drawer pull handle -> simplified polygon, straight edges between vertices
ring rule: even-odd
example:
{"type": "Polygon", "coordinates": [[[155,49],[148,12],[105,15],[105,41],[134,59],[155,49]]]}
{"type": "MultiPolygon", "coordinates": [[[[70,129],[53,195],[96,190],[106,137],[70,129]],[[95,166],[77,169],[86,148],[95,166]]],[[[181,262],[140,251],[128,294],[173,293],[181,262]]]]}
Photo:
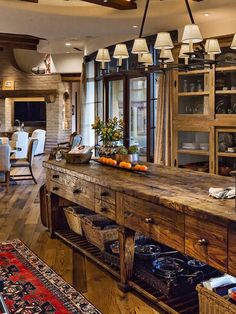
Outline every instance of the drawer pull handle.
{"type": "Polygon", "coordinates": [[[153,222],[152,218],[145,218],[145,223],[149,224],[153,222]]]}
{"type": "Polygon", "coordinates": [[[197,242],[198,245],[201,246],[207,246],[208,243],[206,239],[202,238],[204,239],[199,239],[197,242]]]}
{"type": "Polygon", "coordinates": [[[57,187],[53,187],[53,191],[58,191],[60,189],[57,187]]]}
{"type": "Polygon", "coordinates": [[[103,197],[104,195],[104,197],[109,196],[109,193],[107,192],[101,192],[101,196],[103,197]]]}
{"type": "Polygon", "coordinates": [[[79,188],[75,189],[73,192],[74,194],[78,194],[82,192],[83,191],[79,188]]]}
{"type": "Polygon", "coordinates": [[[109,210],[105,207],[102,207],[101,210],[101,212],[107,212],[109,210]]]}
{"type": "Polygon", "coordinates": [[[59,175],[53,175],[52,178],[55,179],[59,179],[59,175]]]}

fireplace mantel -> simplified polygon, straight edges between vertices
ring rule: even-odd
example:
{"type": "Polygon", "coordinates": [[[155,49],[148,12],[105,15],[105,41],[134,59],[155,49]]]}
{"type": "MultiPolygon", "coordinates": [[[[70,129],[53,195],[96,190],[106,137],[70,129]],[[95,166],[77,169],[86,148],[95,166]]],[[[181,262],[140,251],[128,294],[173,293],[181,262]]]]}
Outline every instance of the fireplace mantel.
{"type": "Polygon", "coordinates": [[[46,102],[51,103],[55,102],[56,97],[57,93],[57,90],[53,89],[46,90],[44,89],[38,90],[27,89],[23,90],[0,90],[0,99],[11,98],[18,98],[25,97],[23,98],[30,97],[44,97],[46,101],[46,102]]]}

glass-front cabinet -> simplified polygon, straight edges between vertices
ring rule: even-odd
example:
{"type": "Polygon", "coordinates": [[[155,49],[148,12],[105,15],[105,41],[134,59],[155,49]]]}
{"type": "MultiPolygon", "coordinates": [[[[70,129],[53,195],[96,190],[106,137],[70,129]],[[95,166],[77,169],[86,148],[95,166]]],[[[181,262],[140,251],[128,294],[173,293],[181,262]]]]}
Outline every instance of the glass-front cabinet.
{"type": "Polygon", "coordinates": [[[215,74],[215,114],[217,115],[230,114],[235,115],[236,113],[236,67],[223,67],[225,68],[220,67],[222,68],[217,68],[215,74]]]}
{"type": "Polygon", "coordinates": [[[229,176],[231,171],[236,169],[236,128],[217,128],[216,131],[216,173],[221,175],[228,176],[229,176]]]}
{"type": "Polygon", "coordinates": [[[211,78],[209,70],[194,70],[196,71],[182,72],[178,72],[176,83],[177,93],[178,97],[177,98],[177,104],[175,107],[175,115],[189,115],[193,116],[200,115],[209,115],[210,111],[209,104],[210,86],[210,82],[211,78]]]}
{"type": "Polygon", "coordinates": [[[209,160],[210,152],[210,131],[193,130],[189,129],[190,130],[178,130],[175,134],[175,141],[177,150],[176,151],[176,156],[175,165],[180,168],[184,168],[204,172],[210,172],[210,164],[209,160]]]}

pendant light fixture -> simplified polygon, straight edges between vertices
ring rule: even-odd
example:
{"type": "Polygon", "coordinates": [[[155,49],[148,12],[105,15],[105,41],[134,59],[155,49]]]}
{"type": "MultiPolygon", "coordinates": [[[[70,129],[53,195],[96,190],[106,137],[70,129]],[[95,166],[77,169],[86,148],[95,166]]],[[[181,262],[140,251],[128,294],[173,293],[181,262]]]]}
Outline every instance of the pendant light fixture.
{"type": "Polygon", "coordinates": [[[180,50],[179,54],[179,58],[184,59],[185,66],[187,63],[188,65],[189,53],[189,45],[187,44],[182,44],[180,50]]]}
{"type": "Polygon", "coordinates": [[[95,60],[102,63],[102,69],[105,69],[105,62],[109,62],[111,61],[109,51],[107,48],[100,48],[98,51],[97,55],[95,60]]]}
{"type": "Polygon", "coordinates": [[[145,70],[148,70],[148,66],[151,65],[153,65],[153,58],[151,53],[144,53],[146,54],[142,54],[140,57],[139,62],[144,64],[145,68],[145,70]]]}
{"type": "Polygon", "coordinates": [[[232,49],[236,49],[236,34],[234,34],[233,40],[230,47],[232,49]]]}
{"type": "MultiPolygon", "coordinates": [[[[203,67],[208,66],[212,66],[213,63],[216,64],[221,61],[214,60],[214,56],[221,53],[219,42],[215,38],[206,40],[205,48],[201,43],[195,53],[194,48],[194,44],[200,43],[204,40],[198,25],[195,23],[191,9],[189,4],[189,0],[185,0],[186,7],[191,23],[184,26],[184,28],[181,43],[182,41],[179,57],[184,59],[184,67],[192,67],[189,60],[194,61],[195,68],[197,66],[203,67]],[[208,59],[202,57],[205,53],[209,55],[208,59]],[[200,51],[200,57],[198,56],[200,51]]],[[[143,38],[143,31],[148,9],[149,3],[150,0],[146,0],[146,3],[142,19],[139,35],[134,41],[131,53],[138,55],[138,62],[144,64],[147,71],[149,65],[153,65],[153,61],[152,54],[149,53],[147,42],[145,38],[143,38]]],[[[156,38],[154,48],[160,50],[160,55],[158,59],[159,64],[155,65],[157,69],[166,68],[168,63],[174,62],[174,59],[171,50],[174,46],[171,36],[169,32],[158,32],[156,38]]],[[[122,66],[122,60],[129,58],[128,50],[126,44],[120,43],[115,46],[113,57],[118,59],[118,66],[122,66]]],[[[109,49],[102,48],[98,50],[96,61],[101,62],[102,64],[102,69],[105,69],[105,63],[110,61],[109,49]]],[[[235,33],[230,48],[232,49],[236,49],[236,35],[235,33]]],[[[169,68],[178,68],[183,67],[183,64],[174,64],[173,66],[169,66],[169,68]]],[[[223,62],[227,64],[227,61],[223,62]]]]}
{"type": "Polygon", "coordinates": [[[221,52],[221,50],[219,44],[218,39],[210,39],[206,40],[205,46],[205,50],[208,55],[209,55],[211,60],[214,60],[214,55],[222,53],[221,52]]]}
{"type": "Polygon", "coordinates": [[[182,43],[187,44],[189,44],[189,52],[192,53],[194,52],[193,48],[193,44],[202,42],[203,41],[203,37],[202,36],[199,28],[198,25],[194,24],[187,24],[189,25],[185,25],[182,38],[182,43]]]}
{"type": "Polygon", "coordinates": [[[118,60],[118,66],[122,66],[122,60],[125,59],[129,58],[129,55],[126,44],[118,44],[115,46],[114,55],[113,53],[113,58],[119,59],[118,60]]]}
{"type": "MultiPolygon", "coordinates": [[[[142,37],[143,35],[144,23],[145,25],[146,17],[147,13],[149,4],[149,0],[147,0],[146,3],[142,20],[142,22],[140,30],[139,37],[135,39],[133,45],[131,53],[141,55],[139,54],[149,53],[148,45],[147,44],[146,39],[142,37]]],[[[138,58],[139,60],[139,57],[138,58]]]]}

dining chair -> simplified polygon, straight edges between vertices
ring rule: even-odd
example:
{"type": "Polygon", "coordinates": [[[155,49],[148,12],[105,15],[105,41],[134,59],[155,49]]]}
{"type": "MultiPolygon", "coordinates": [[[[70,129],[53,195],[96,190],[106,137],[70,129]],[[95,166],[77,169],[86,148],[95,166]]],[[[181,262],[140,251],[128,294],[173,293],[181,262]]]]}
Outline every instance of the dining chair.
{"type": "Polygon", "coordinates": [[[0,185],[2,186],[6,186],[6,191],[9,192],[10,174],[10,170],[11,166],[10,161],[10,146],[7,144],[4,144],[0,145],[0,173],[3,173],[4,175],[4,181],[0,181],[0,185]]]}
{"type": "Polygon", "coordinates": [[[70,136],[69,141],[67,142],[59,143],[57,144],[57,148],[64,151],[69,151],[76,146],[80,145],[82,141],[82,136],[81,134],[77,134],[77,132],[73,132],[70,136]]]}
{"type": "Polygon", "coordinates": [[[38,140],[36,139],[32,139],[29,143],[28,149],[27,158],[17,158],[19,159],[11,158],[10,160],[12,169],[13,168],[21,168],[19,167],[25,168],[29,168],[30,174],[21,174],[13,175],[12,177],[15,181],[26,180],[33,180],[36,185],[37,183],[37,182],[33,174],[32,167],[34,157],[36,149],[38,144],[38,140]]]}

